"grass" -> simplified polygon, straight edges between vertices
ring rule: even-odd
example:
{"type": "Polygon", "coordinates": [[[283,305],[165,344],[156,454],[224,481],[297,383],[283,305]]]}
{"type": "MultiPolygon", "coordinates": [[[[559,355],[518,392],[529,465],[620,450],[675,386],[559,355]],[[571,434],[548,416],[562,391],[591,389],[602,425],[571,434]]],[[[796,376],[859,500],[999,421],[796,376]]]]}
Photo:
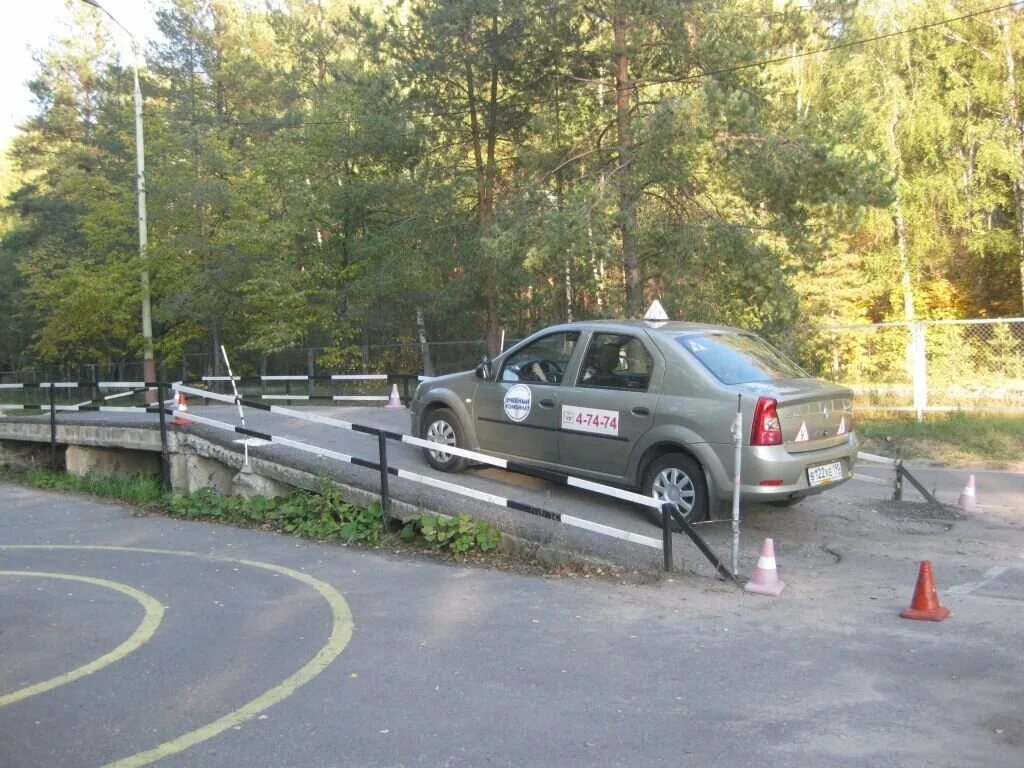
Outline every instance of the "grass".
{"type": "Polygon", "coordinates": [[[38,488],[74,492],[115,499],[133,505],[143,507],[163,504],[166,500],[166,494],[159,479],[155,477],[140,475],[127,479],[89,474],[81,477],[43,468],[28,469],[14,478],[28,485],[38,488]]]}
{"type": "Polygon", "coordinates": [[[1005,414],[968,414],[961,411],[948,414],[928,414],[921,424],[909,415],[888,416],[876,415],[858,417],[857,432],[862,439],[864,449],[894,457],[929,459],[945,465],[967,467],[979,464],[987,464],[1012,468],[1024,465],[1024,416],[1005,414]]]}

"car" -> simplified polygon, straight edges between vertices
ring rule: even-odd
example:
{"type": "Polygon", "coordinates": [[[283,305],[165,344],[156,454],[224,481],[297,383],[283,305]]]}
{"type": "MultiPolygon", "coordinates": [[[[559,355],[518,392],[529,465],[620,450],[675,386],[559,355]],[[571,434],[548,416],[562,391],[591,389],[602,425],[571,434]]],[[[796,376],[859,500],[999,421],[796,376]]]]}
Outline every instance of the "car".
{"type": "Polygon", "coordinates": [[[412,433],[440,445],[423,451],[429,465],[449,473],[466,468],[468,459],[444,451],[442,446],[455,446],[547,470],[626,488],[673,503],[690,523],[720,515],[732,498],[735,446],[733,431],[737,408],[742,411],[741,500],[788,506],[807,496],[834,488],[852,477],[857,454],[852,390],[814,377],[754,333],[730,327],[674,321],[623,321],[572,322],[544,328],[492,360],[485,359],[476,369],[422,381],[410,402],[412,433]]]}

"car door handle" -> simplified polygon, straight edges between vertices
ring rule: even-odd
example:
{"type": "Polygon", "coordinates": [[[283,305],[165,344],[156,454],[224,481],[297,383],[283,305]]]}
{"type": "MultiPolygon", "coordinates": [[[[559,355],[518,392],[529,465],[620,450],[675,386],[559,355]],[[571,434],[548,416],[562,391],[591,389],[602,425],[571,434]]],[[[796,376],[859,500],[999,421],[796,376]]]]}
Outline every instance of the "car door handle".
{"type": "Polygon", "coordinates": [[[631,409],[631,413],[637,416],[650,416],[650,411],[648,407],[642,406],[637,406],[631,409]]]}
{"type": "Polygon", "coordinates": [[[547,398],[539,400],[539,405],[544,408],[550,408],[554,407],[555,403],[554,399],[548,399],[547,398]]]}

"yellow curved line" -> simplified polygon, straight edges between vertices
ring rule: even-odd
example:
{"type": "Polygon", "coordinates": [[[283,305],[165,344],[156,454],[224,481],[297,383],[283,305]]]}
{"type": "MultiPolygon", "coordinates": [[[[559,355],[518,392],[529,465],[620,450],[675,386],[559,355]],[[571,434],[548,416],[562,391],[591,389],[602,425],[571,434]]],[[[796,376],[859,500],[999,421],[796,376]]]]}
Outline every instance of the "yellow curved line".
{"type": "Polygon", "coordinates": [[[244,722],[290,696],[300,687],[316,677],[344,650],[352,635],[353,622],[350,610],[342,595],[332,586],[305,573],[274,564],[184,551],[111,546],[46,545],[0,545],[0,549],[84,550],[130,552],[191,557],[245,565],[278,573],[311,586],[327,601],[333,614],[332,630],[327,642],[311,660],[282,682],[239,708],[206,725],[150,749],[107,764],[104,768],[134,768],[147,765],[190,748],[244,722]]]}
{"type": "Polygon", "coordinates": [[[92,661],[68,672],[19,689],[0,697],[0,708],[32,696],[78,680],[124,658],[147,642],[152,636],[161,622],[165,608],[160,602],[146,593],[124,584],[108,580],[70,574],[47,572],[0,570],[0,576],[19,576],[57,579],[81,582],[111,589],[130,597],[142,605],[145,614],[141,622],[129,638],[112,650],[92,661]]]}

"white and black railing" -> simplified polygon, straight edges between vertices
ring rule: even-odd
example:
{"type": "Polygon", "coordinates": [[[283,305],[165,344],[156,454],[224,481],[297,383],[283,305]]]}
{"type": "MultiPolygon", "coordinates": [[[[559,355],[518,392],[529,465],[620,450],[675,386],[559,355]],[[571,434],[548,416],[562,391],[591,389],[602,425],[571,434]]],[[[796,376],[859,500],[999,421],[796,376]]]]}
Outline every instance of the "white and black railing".
{"type": "MultiPolygon", "coordinates": [[[[1,390],[45,390],[48,395],[48,403],[0,403],[0,412],[13,411],[37,411],[49,413],[50,429],[49,461],[51,469],[57,470],[57,413],[76,412],[160,413],[161,432],[164,437],[164,413],[159,404],[164,403],[163,396],[171,385],[158,382],[130,381],[108,381],[88,382],[55,381],[36,384],[10,383],[0,385],[1,390]],[[71,391],[81,388],[90,388],[95,390],[121,389],[125,391],[104,395],[99,395],[91,399],[71,404],[57,404],[55,393],[59,390],[71,391]],[[110,401],[151,392],[157,391],[157,402],[130,406],[123,405],[113,406],[103,404],[110,401]]],[[[164,439],[164,458],[163,465],[165,485],[169,485],[169,474],[166,444],[164,439]]]]}
{"type": "Polygon", "coordinates": [[[445,446],[413,436],[358,424],[318,414],[198,389],[177,383],[172,388],[188,396],[206,398],[377,437],[378,460],[374,461],[312,445],[289,438],[189,413],[188,418],[198,423],[284,446],[324,458],[347,463],[380,472],[382,508],[387,516],[390,505],[387,477],[395,477],[607,536],[663,551],[666,571],[672,568],[672,524],[673,520],[690,537],[724,579],[736,580],[724,563],[674,505],[631,491],[457,447],[445,446]],[[433,477],[388,465],[387,441],[395,441],[430,450],[439,450],[496,467],[658,510],[661,515],[662,535],[660,539],[616,528],[433,477]]]}
{"type": "Polygon", "coordinates": [[[243,397],[255,400],[298,402],[328,402],[377,403],[390,401],[390,388],[397,383],[401,401],[407,404],[416,385],[425,377],[409,374],[377,374],[268,375],[254,376],[205,376],[192,380],[186,380],[184,384],[202,384],[210,387],[201,397],[212,399],[206,393],[227,394],[225,383],[231,383],[238,387],[243,397]],[[360,388],[357,392],[348,391],[353,386],[360,388]]]}

